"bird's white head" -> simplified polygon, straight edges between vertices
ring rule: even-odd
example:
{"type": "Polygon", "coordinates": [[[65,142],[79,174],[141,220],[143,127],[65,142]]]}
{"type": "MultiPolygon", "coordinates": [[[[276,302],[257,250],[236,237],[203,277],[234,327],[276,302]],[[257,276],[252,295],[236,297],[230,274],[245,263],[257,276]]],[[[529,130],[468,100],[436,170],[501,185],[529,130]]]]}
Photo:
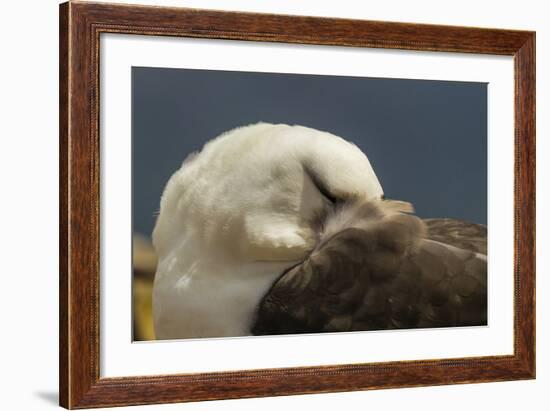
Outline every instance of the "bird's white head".
{"type": "Polygon", "coordinates": [[[155,327],[158,338],[177,338],[211,336],[246,335],[257,304],[270,285],[285,269],[306,257],[318,241],[317,218],[339,201],[380,198],[383,191],[367,157],[353,144],[332,134],[305,127],[260,123],[228,131],[205,145],[202,151],[186,160],[168,182],[161,199],[160,211],[153,234],[153,240],[159,259],[153,295],[155,327]]]}

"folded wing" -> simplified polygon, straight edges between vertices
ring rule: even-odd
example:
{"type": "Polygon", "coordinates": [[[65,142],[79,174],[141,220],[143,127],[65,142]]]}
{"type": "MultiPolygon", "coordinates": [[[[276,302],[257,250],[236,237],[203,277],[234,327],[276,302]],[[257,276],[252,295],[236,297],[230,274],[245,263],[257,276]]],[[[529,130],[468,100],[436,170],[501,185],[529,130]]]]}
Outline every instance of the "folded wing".
{"type": "MultiPolygon", "coordinates": [[[[283,274],[264,297],[260,303],[252,332],[257,335],[393,329],[485,325],[487,321],[487,271],[486,256],[477,252],[483,229],[470,227],[472,233],[476,233],[475,246],[464,246],[468,241],[468,228],[459,229],[457,222],[453,229],[430,231],[432,224],[427,224],[413,215],[384,210],[383,202],[378,201],[357,206],[358,212],[348,213],[351,217],[337,230],[332,229],[328,238],[324,238],[306,260],[283,274]],[[450,231],[463,233],[456,242],[443,242],[450,231]]],[[[452,227],[449,220],[443,226],[452,227]]]]}

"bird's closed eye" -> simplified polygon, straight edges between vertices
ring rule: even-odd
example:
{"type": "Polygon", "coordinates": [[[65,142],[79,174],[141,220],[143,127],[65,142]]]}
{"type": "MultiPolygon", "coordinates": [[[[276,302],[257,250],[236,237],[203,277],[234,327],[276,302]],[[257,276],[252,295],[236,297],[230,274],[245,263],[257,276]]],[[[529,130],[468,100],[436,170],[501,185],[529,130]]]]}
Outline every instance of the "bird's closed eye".
{"type": "Polygon", "coordinates": [[[305,168],[305,173],[311,180],[314,185],[320,193],[332,206],[336,206],[343,201],[335,196],[329,191],[327,187],[325,187],[320,179],[314,171],[308,168],[305,168]]]}

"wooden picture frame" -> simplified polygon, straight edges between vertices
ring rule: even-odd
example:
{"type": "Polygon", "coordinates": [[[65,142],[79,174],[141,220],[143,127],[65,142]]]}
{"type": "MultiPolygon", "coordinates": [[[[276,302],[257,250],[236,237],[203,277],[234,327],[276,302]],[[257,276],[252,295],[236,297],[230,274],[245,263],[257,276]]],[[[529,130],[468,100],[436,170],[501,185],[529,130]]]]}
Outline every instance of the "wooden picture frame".
{"type": "Polygon", "coordinates": [[[520,31],[261,14],[226,12],[176,8],[69,2],[60,5],[60,328],[60,405],[67,408],[83,408],[329,392],[527,379],[535,378],[535,32],[520,31]],[[514,351],[513,355],[324,366],[117,378],[100,378],[99,361],[99,248],[100,244],[99,195],[99,54],[101,33],[112,33],[276,42],[445,52],[478,53],[513,56],[515,76],[515,128],[514,351]]]}

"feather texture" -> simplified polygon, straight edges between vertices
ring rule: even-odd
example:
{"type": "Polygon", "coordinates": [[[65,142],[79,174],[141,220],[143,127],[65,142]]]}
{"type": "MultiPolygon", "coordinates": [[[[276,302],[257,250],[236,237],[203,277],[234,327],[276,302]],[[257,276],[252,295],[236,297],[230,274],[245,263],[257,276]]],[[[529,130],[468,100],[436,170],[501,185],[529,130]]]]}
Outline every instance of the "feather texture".
{"type": "Polygon", "coordinates": [[[430,239],[482,254],[487,255],[487,228],[486,226],[448,218],[433,218],[424,220],[428,230],[428,234],[430,239]]]}
{"type": "MultiPolygon", "coordinates": [[[[255,323],[252,329],[253,334],[280,334],[438,327],[481,325],[487,324],[487,277],[486,257],[477,252],[480,247],[465,246],[468,234],[475,228],[470,223],[461,230],[459,221],[451,224],[449,220],[424,222],[415,216],[403,213],[413,210],[409,205],[383,201],[369,201],[344,206],[328,218],[319,243],[306,260],[283,274],[274,284],[259,304],[255,323]],[[447,243],[443,241],[451,232],[460,240],[447,243]]],[[[477,233],[483,233],[483,228],[476,228],[477,233]]]]}

